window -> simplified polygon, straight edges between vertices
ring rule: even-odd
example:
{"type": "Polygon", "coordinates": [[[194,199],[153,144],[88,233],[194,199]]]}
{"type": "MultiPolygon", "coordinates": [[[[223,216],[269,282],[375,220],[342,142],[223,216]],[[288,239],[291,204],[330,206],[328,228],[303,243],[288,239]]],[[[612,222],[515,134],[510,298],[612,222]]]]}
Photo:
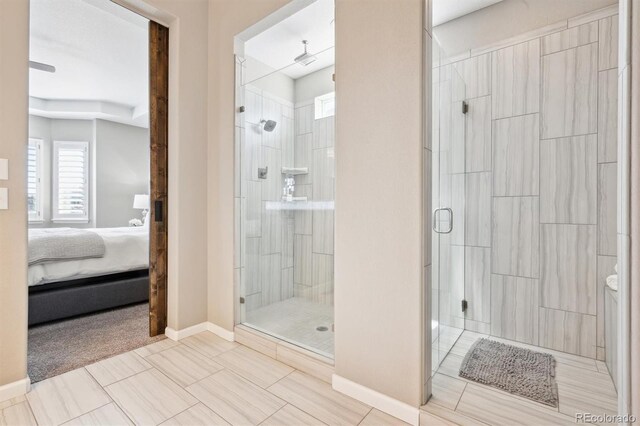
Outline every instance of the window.
{"type": "Polygon", "coordinates": [[[88,222],[89,218],[89,167],[88,142],[72,142],[54,141],[53,148],[53,180],[52,221],[59,221],[88,222]]]}
{"type": "Polygon", "coordinates": [[[320,119],[336,115],[335,114],[335,91],[327,94],[315,98],[315,120],[320,119]]]}
{"type": "Polygon", "coordinates": [[[43,221],[42,206],[42,190],[41,186],[42,174],[42,140],[38,139],[30,138],[28,145],[27,172],[27,185],[28,207],[28,220],[31,222],[43,221]]]}

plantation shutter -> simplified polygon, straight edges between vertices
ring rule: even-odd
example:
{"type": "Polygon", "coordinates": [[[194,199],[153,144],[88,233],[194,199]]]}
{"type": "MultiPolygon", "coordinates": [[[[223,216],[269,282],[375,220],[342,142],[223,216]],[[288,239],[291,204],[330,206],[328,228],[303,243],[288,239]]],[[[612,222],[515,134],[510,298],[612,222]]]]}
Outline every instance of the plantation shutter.
{"type": "Polygon", "coordinates": [[[88,221],[89,187],[88,182],[89,170],[88,142],[66,142],[54,141],[54,211],[53,220],[88,221]]]}

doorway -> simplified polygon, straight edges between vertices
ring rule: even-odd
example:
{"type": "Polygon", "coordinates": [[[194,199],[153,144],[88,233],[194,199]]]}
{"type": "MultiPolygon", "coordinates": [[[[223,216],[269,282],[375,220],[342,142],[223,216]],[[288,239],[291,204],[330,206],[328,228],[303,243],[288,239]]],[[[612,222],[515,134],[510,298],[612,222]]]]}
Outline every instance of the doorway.
{"type": "Polygon", "coordinates": [[[625,262],[618,250],[616,230],[618,176],[618,131],[618,67],[618,21],[618,5],[588,11],[583,4],[567,1],[564,5],[572,12],[549,25],[483,45],[469,36],[491,13],[500,14],[503,3],[460,17],[470,32],[447,32],[454,25],[443,20],[434,27],[432,77],[432,145],[427,149],[433,176],[433,219],[431,280],[432,314],[431,365],[425,365],[432,396],[425,410],[453,421],[461,416],[486,423],[531,422],[559,423],[574,420],[577,413],[626,414],[618,408],[618,393],[624,394],[618,326],[620,313],[617,285],[619,266],[625,262]],[[511,395],[461,374],[466,358],[484,338],[492,345],[554,357],[556,400],[553,404],[511,395]],[[448,308],[456,312],[459,326],[450,340],[440,331],[448,308]],[[502,410],[479,409],[499,402],[502,410]],[[443,401],[442,396],[449,391],[455,398],[443,401]],[[570,40],[578,32],[589,36],[570,40]],[[579,383],[572,381],[572,375],[581,377],[579,383]]]}
{"type": "Polygon", "coordinates": [[[29,191],[30,255],[41,253],[39,258],[29,259],[29,375],[34,382],[164,338],[167,314],[168,56],[168,29],[113,3],[78,0],[51,2],[33,0],[31,10],[29,191]],[[47,243],[61,244],[64,250],[56,254],[46,247],[47,243]]]}

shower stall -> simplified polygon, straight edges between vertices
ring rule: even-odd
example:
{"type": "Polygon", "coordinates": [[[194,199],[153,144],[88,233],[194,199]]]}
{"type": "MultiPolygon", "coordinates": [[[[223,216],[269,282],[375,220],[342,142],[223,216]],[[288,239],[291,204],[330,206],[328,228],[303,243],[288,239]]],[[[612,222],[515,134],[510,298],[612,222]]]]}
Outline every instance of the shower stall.
{"type": "Polygon", "coordinates": [[[329,65],[312,72],[305,66],[294,61],[285,67],[276,69],[251,56],[248,48],[244,56],[236,58],[237,119],[236,126],[236,264],[237,323],[333,359],[334,232],[335,142],[334,133],[335,97],[333,78],[333,50],[325,51],[313,56],[329,65]]]}
{"type": "Polygon", "coordinates": [[[547,28],[449,56],[434,40],[431,89],[432,123],[431,145],[425,147],[431,182],[430,234],[431,264],[427,264],[427,275],[431,282],[431,371],[435,374],[446,357],[460,362],[464,353],[451,354],[452,347],[463,333],[475,337],[482,335],[592,360],[605,361],[612,378],[616,381],[616,291],[606,285],[607,277],[616,274],[617,250],[616,242],[617,110],[618,85],[617,52],[618,15],[614,6],[547,28]]]}

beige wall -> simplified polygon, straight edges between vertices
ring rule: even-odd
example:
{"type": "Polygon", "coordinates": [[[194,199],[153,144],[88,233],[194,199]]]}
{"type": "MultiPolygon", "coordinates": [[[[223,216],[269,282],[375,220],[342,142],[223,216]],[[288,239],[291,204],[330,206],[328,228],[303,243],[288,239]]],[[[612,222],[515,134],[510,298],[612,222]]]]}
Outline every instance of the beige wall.
{"type": "Polygon", "coordinates": [[[207,92],[208,0],[114,0],[170,26],[169,109],[169,207],[168,214],[169,236],[168,291],[168,327],[178,330],[203,322],[207,320],[207,207],[205,199],[207,192],[207,92]]]}
{"type": "Polygon", "coordinates": [[[336,374],[414,406],[420,403],[421,371],[421,346],[422,196],[422,6],[420,0],[336,0],[336,94],[337,98],[336,135],[335,344],[336,374]]]}
{"type": "Polygon", "coordinates": [[[9,187],[9,210],[0,210],[0,299],[2,303],[0,310],[0,386],[26,378],[27,328],[27,293],[26,280],[27,224],[26,201],[26,152],[28,129],[28,98],[27,94],[28,80],[28,2],[21,0],[1,0],[0,5],[0,158],[9,159],[9,181],[0,181],[0,187],[9,187]]]}
{"type": "Polygon", "coordinates": [[[434,27],[433,32],[435,37],[448,55],[453,55],[469,49],[485,46],[498,41],[552,24],[600,8],[615,4],[618,0],[505,0],[493,5],[449,22],[434,27]]]}
{"type": "Polygon", "coordinates": [[[234,104],[234,80],[235,76],[233,41],[235,35],[287,3],[287,0],[211,0],[209,12],[209,112],[208,116],[209,128],[208,168],[207,175],[208,189],[207,196],[209,225],[208,230],[208,317],[211,322],[232,331],[234,324],[233,250],[234,238],[234,104]]]}

